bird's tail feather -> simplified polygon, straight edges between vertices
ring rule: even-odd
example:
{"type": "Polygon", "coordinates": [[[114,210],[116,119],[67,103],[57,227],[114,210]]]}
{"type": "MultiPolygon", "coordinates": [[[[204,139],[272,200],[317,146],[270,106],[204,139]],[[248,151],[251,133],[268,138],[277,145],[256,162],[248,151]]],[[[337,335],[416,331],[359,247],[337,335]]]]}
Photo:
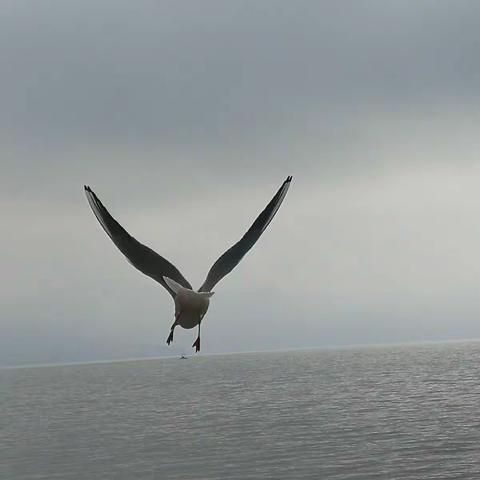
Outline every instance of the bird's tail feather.
{"type": "Polygon", "coordinates": [[[169,278],[170,277],[163,276],[163,278],[165,282],[172,291],[176,294],[183,290],[189,290],[181,285],[175,281],[169,278]]]}
{"type": "Polygon", "coordinates": [[[215,292],[196,292],[187,288],[186,288],[179,284],[175,281],[168,277],[164,276],[163,278],[168,287],[176,294],[177,294],[181,291],[187,291],[206,298],[210,298],[214,293],[215,292]]]}

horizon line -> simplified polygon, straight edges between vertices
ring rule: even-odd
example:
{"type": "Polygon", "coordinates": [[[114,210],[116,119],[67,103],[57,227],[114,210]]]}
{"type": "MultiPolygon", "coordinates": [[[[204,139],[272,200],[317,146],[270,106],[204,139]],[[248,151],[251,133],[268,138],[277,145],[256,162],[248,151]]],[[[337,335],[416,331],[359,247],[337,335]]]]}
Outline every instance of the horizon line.
{"type": "MultiPolygon", "coordinates": [[[[360,348],[369,348],[395,346],[421,345],[451,343],[480,342],[480,338],[462,338],[458,339],[420,340],[414,340],[395,342],[362,343],[350,344],[338,344],[300,347],[284,347],[260,350],[245,350],[226,352],[215,352],[203,353],[200,355],[193,353],[186,356],[189,358],[228,355],[262,353],[270,353],[294,351],[310,350],[360,348]]],[[[180,354],[139,357],[129,357],[106,359],[80,360],[82,361],[23,364],[5,365],[0,365],[0,370],[18,369],[27,368],[42,368],[66,366],[73,366],[131,362],[179,358],[180,354]]]]}

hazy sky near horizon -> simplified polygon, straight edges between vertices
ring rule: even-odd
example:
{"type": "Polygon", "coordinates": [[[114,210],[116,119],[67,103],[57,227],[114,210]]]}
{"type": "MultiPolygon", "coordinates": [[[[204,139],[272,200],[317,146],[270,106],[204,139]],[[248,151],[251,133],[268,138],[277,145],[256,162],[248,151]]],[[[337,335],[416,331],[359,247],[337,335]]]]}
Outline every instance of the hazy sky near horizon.
{"type": "Polygon", "coordinates": [[[480,337],[480,223],[480,88],[480,3],[473,1],[201,1],[6,1],[0,11],[0,208],[1,216],[0,363],[53,361],[189,351],[196,331],[177,331],[175,350],[163,348],[173,316],[172,300],[162,287],[132,268],[100,229],[84,198],[83,184],[90,184],[114,216],[135,237],[172,261],[197,288],[215,259],[244,233],[287,175],[294,175],[292,186],[278,214],[254,249],[216,288],[202,334],[202,349],[207,352],[321,345],[480,337]]]}

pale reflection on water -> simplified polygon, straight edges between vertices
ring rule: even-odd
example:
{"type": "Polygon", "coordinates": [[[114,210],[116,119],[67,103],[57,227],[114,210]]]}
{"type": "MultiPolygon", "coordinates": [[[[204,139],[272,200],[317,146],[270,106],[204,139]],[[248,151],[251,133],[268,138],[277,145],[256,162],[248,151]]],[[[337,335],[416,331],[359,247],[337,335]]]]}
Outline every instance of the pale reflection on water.
{"type": "Polygon", "coordinates": [[[0,478],[4,479],[265,479],[373,479],[480,478],[480,343],[450,343],[413,346],[338,349],[191,357],[187,360],[169,359],[114,363],[0,370],[1,410],[0,478]]]}

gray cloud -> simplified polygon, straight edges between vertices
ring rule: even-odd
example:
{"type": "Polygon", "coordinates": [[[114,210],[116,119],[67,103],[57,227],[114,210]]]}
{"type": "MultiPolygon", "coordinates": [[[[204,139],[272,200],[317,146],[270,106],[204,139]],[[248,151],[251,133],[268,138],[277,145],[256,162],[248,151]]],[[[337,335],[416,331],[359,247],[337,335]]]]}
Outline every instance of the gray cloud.
{"type": "Polygon", "coordinates": [[[290,5],[286,2],[202,2],[201,7],[193,2],[139,2],[134,9],[129,2],[52,2],[50,7],[20,2],[7,3],[3,17],[0,53],[4,66],[1,121],[4,130],[14,135],[28,134],[38,141],[108,143],[113,140],[138,146],[147,142],[169,147],[185,144],[198,147],[210,143],[235,146],[246,141],[258,141],[280,129],[313,117],[317,120],[341,109],[370,108],[373,102],[393,109],[406,103],[414,107],[423,101],[468,101],[476,95],[479,70],[477,22],[478,7],[473,2],[459,2],[454,9],[450,2],[409,2],[395,3],[375,2],[302,2],[290,5]]]}
{"type": "MultiPolygon", "coordinates": [[[[480,201],[478,159],[479,8],[476,2],[409,1],[403,2],[147,2],[99,1],[38,3],[18,0],[4,2],[0,19],[0,59],[2,67],[0,123],[0,212],[5,233],[2,237],[2,361],[47,361],[159,352],[170,320],[171,302],[155,284],[131,269],[101,232],[83,200],[82,184],[90,183],[118,219],[137,237],[174,261],[196,285],[219,254],[242,233],[287,174],[295,175],[293,187],[277,218],[254,252],[221,284],[206,326],[209,351],[480,335],[476,325],[478,270],[476,211],[480,201]]],[[[178,342],[192,343],[187,331],[178,342]]]]}

